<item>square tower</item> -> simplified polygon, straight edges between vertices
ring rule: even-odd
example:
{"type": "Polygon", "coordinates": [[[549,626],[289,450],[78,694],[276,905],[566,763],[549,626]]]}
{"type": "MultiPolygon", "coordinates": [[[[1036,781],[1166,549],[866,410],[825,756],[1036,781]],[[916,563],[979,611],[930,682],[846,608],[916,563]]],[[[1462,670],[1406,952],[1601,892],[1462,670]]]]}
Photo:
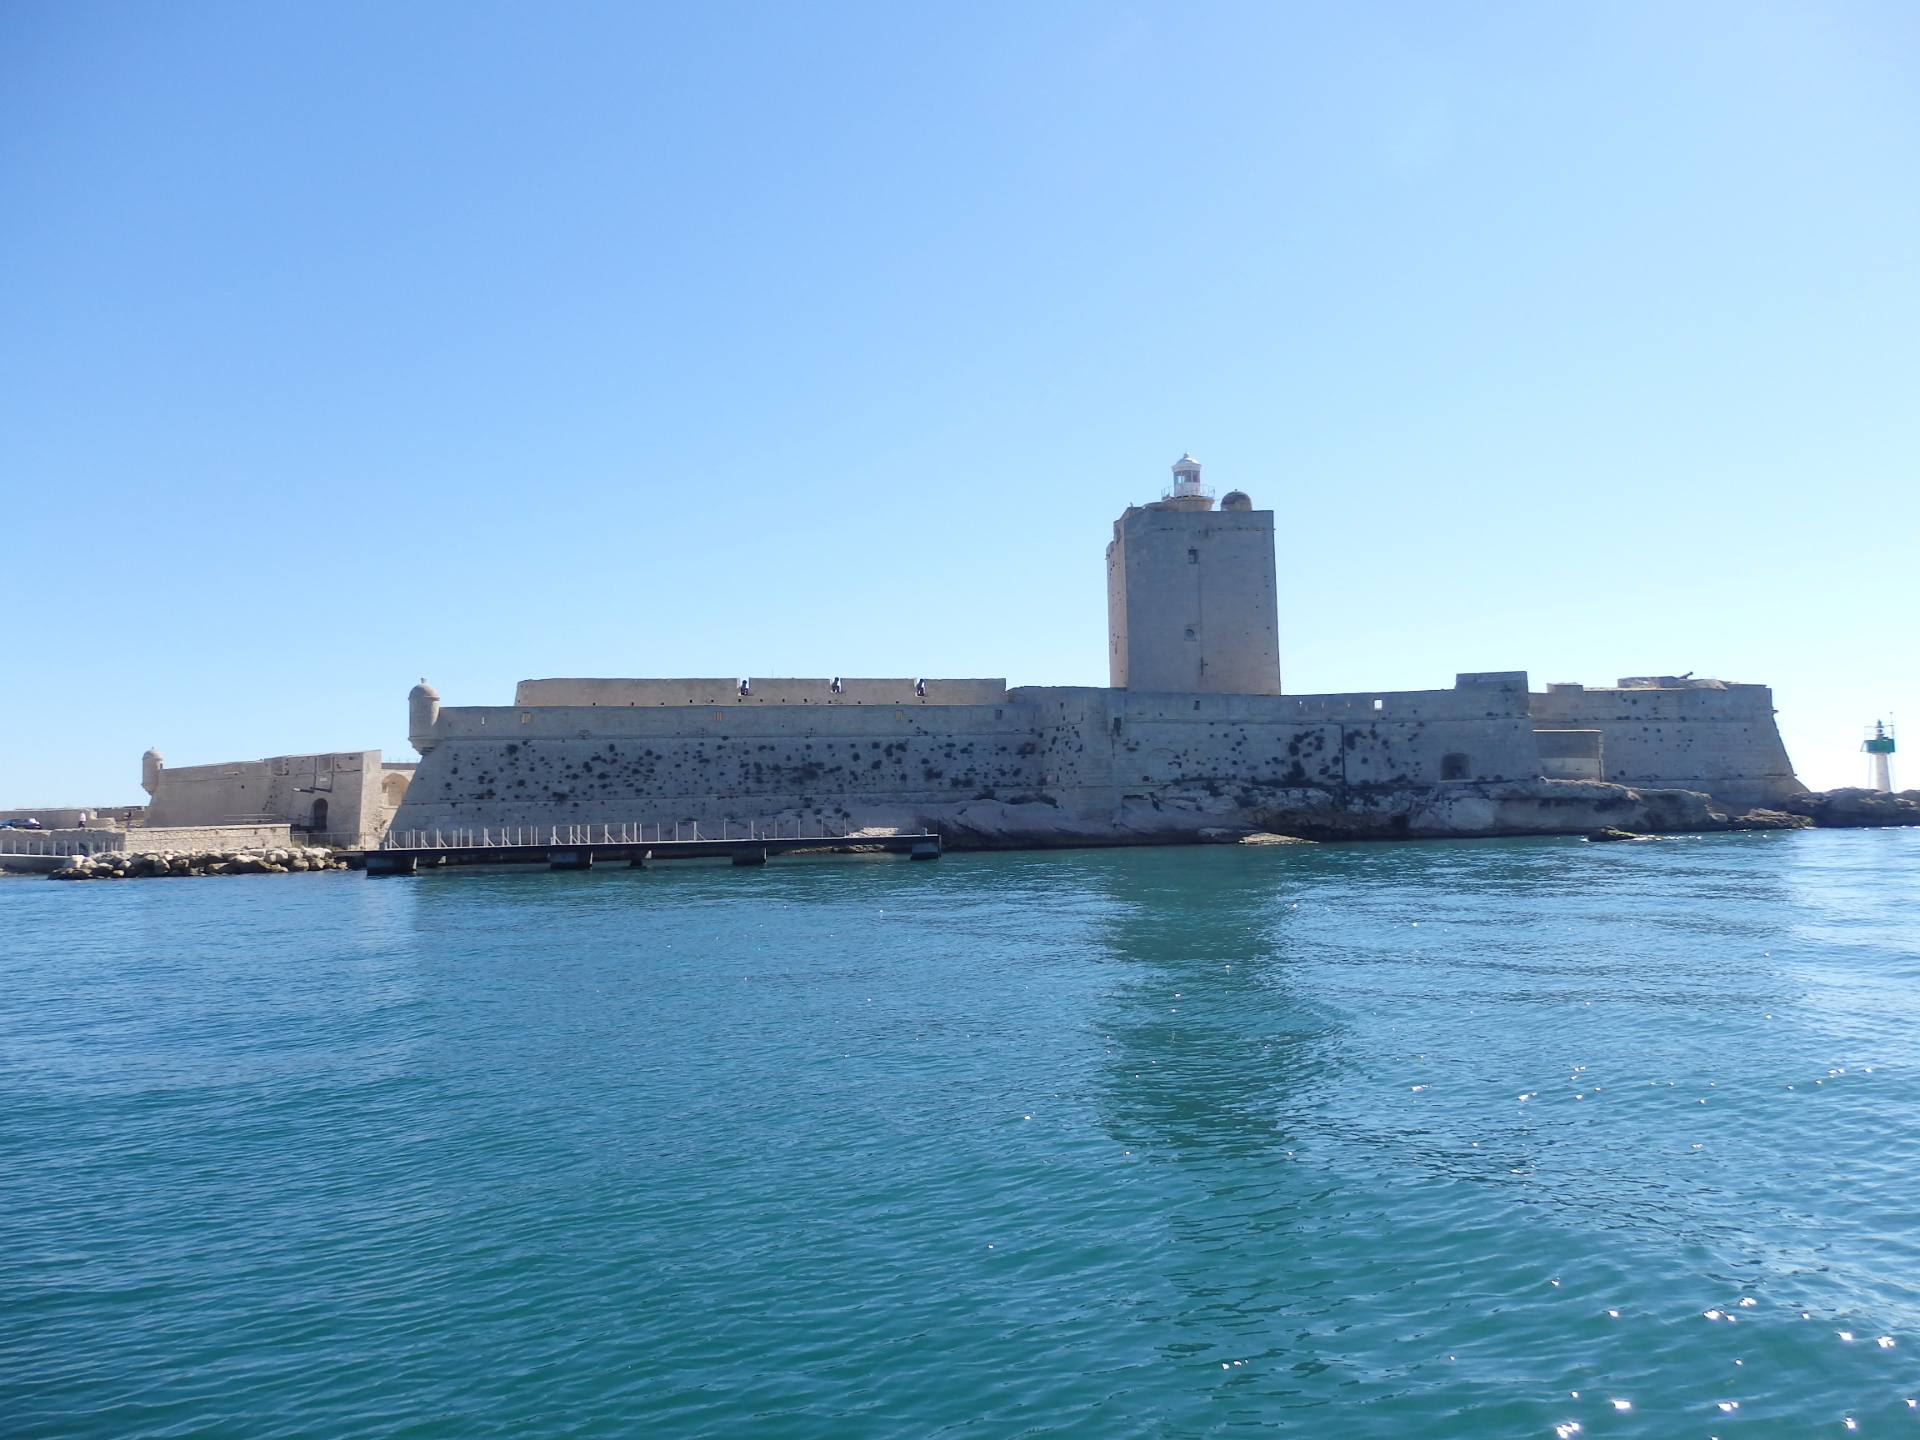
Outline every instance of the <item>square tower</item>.
{"type": "Polygon", "coordinates": [[[1107,554],[1111,683],[1114,688],[1154,692],[1280,694],[1273,511],[1256,511],[1243,491],[1231,491],[1215,510],[1212,496],[1200,486],[1200,463],[1185,455],[1174,467],[1175,485],[1160,502],[1129,507],[1116,522],[1107,554]]]}

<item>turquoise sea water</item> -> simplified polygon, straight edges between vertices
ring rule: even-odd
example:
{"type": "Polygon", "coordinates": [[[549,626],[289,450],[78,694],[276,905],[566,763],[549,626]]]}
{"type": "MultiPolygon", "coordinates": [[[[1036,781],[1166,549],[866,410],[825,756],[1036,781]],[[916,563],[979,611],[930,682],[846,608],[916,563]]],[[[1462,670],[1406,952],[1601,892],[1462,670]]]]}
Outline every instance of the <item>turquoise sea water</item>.
{"type": "Polygon", "coordinates": [[[566,874],[461,872],[372,882],[358,874],[76,884],[0,881],[0,1432],[12,1437],[719,1436],[1379,1436],[1920,1436],[1920,963],[1920,831],[1730,835],[1603,847],[1562,840],[952,855],[935,864],[841,861],[566,874]]]}

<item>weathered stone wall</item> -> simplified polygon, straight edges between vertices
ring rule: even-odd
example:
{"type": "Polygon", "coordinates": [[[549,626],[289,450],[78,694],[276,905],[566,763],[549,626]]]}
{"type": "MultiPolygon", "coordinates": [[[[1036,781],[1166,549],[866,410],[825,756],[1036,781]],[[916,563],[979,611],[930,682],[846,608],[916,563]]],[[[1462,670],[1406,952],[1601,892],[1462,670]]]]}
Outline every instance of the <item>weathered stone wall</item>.
{"type": "Polygon", "coordinates": [[[1115,524],[1108,555],[1110,677],[1115,688],[1160,692],[1275,695],[1280,691],[1273,511],[1175,508],[1160,504],[1129,508],[1115,524]]]}
{"type": "Polygon", "coordinates": [[[732,703],[708,706],[441,707],[433,728],[433,740],[396,819],[397,828],[723,819],[791,812],[843,814],[849,806],[902,800],[927,802],[990,789],[1031,790],[1037,786],[1037,741],[1021,707],[793,706],[732,703]]]}
{"type": "Polygon", "coordinates": [[[1033,688],[1011,691],[1001,705],[801,707],[745,703],[670,707],[441,707],[432,726],[431,744],[394,825],[402,830],[567,824],[658,823],[931,812],[960,804],[1035,807],[1084,838],[1128,808],[1166,815],[1165,825],[1181,832],[1214,816],[1273,812],[1276,808],[1425,788],[1530,781],[1542,771],[1522,686],[1470,686],[1447,691],[1335,696],[1177,695],[1089,688],[1033,688]]]}
{"type": "Polygon", "coordinates": [[[158,766],[152,800],[145,817],[148,828],[207,827],[273,823],[308,827],[358,843],[377,841],[406,785],[406,770],[388,773],[379,750],[270,757],[266,759],[186,767],[158,766]],[[317,806],[325,802],[324,818],[317,806]]]}
{"type": "Polygon", "coordinates": [[[283,823],[248,826],[155,827],[140,826],[125,830],[95,828],[0,832],[0,851],[83,855],[136,851],[261,850],[285,847],[291,843],[290,828],[283,823]]]}
{"type": "Polygon", "coordinates": [[[761,693],[700,704],[438,707],[422,737],[426,754],[394,825],[401,830],[831,818],[844,824],[937,827],[963,844],[1111,843],[1194,837],[1201,828],[1234,825],[1324,836],[1555,833],[1609,826],[1667,828],[1773,800],[1792,780],[1763,686],[1529,693],[1524,671],[1461,675],[1453,690],[1305,696],[1174,693],[1075,687],[1014,689],[992,704],[813,704],[808,681],[756,681],[761,693]]]}
{"type": "Polygon", "coordinates": [[[1775,721],[1770,689],[1763,685],[1674,680],[1669,688],[1652,688],[1645,680],[1633,687],[1597,688],[1557,685],[1529,700],[1534,722],[1543,729],[1593,729],[1601,733],[1605,780],[1632,786],[1702,790],[1732,805],[1769,805],[1806,792],[1794,774],[1775,721]]]}

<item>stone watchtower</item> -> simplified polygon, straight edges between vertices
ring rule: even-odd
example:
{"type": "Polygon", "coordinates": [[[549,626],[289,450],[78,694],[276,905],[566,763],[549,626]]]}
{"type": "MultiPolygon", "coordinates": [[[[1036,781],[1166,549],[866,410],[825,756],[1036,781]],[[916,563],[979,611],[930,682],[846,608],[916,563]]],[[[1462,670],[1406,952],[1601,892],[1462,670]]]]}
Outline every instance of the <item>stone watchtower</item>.
{"type": "Polygon", "coordinates": [[[1201,486],[1201,464],[1185,454],[1173,467],[1175,484],[1158,502],[1128,508],[1114,525],[1114,538],[1107,550],[1111,686],[1136,692],[1280,694],[1273,511],[1256,511],[1245,492],[1229,491],[1216,511],[1212,495],[1201,486]]]}

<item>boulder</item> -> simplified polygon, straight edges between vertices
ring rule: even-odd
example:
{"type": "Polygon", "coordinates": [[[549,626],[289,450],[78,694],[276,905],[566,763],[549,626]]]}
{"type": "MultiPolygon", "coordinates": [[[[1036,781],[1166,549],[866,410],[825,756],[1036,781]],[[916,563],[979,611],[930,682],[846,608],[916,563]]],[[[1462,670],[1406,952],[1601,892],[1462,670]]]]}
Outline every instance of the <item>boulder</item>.
{"type": "Polygon", "coordinates": [[[1756,808],[1734,818],[1729,822],[1730,828],[1738,830],[1784,830],[1814,828],[1814,821],[1808,816],[1767,809],[1756,808]]]}

